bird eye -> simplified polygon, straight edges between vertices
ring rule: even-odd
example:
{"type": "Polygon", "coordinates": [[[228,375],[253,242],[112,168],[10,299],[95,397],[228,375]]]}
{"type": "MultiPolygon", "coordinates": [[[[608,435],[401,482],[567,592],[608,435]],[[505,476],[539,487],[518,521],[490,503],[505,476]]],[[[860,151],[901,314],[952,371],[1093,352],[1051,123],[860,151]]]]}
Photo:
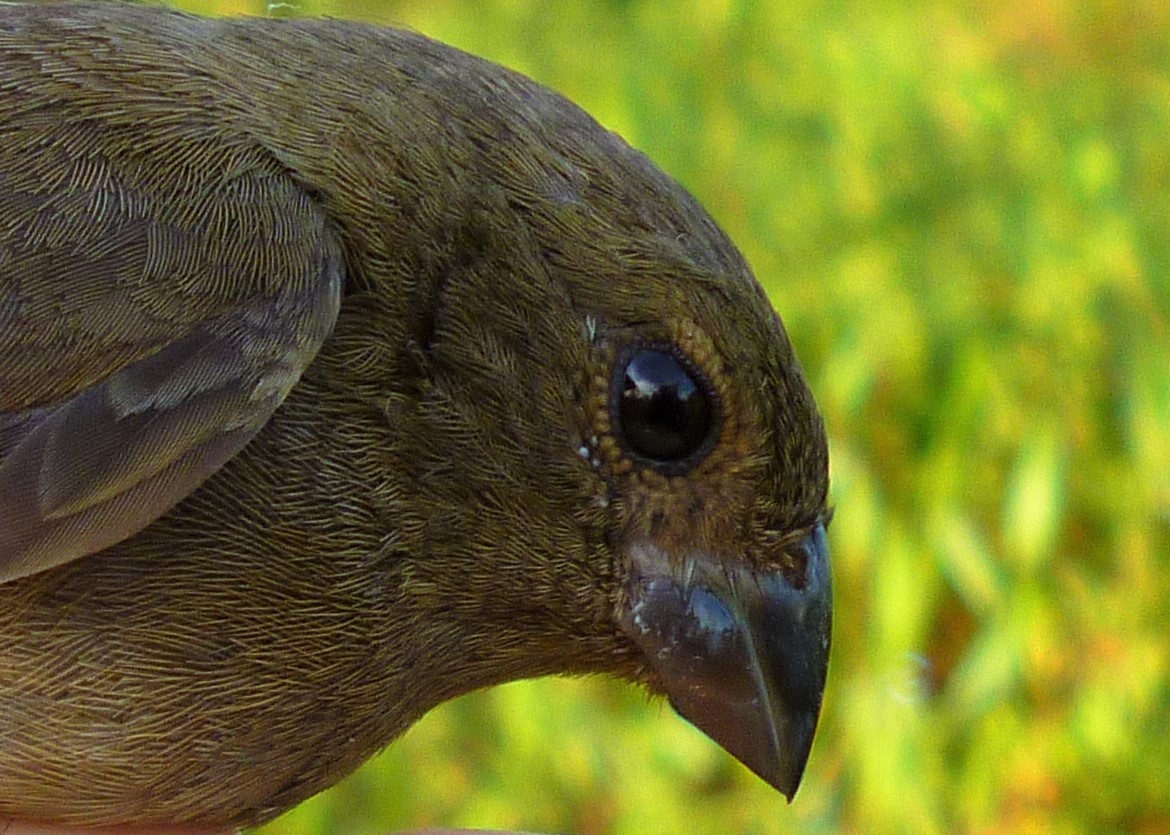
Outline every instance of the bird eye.
{"type": "Polygon", "coordinates": [[[634,457],[643,460],[666,474],[677,474],[693,464],[708,451],[713,442],[717,413],[715,394],[710,383],[686,359],[669,348],[637,347],[616,366],[611,391],[611,400],[617,437],[634,457]]]}

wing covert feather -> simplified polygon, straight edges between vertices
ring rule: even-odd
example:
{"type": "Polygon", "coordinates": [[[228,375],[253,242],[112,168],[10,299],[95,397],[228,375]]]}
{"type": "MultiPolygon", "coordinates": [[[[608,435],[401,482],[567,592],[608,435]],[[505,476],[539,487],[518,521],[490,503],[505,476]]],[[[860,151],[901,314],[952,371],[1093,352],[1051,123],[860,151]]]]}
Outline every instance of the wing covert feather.
{"type": "Polygon", "coordinates": [[[0,414],[0,582],[35,573],[109,546],[137,532],[181,500],[233,456],[263,426],[316,354],[337,319],[344,269],[339,239],[321,208],[265,150],[241,137],[219,135],[195,123],[169,130],[145,124],[140,133],[103,121],[100,106],[75,112],[43,85],[11,83],[33,70],[0,53],[0,414]]]}

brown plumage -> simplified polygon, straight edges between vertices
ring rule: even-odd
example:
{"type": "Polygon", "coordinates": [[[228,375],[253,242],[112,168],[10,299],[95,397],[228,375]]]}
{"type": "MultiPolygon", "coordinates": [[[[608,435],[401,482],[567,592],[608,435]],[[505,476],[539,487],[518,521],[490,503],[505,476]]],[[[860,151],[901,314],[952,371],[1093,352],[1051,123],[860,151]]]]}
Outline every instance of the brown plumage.
{"type": "Polygon", "coordinates": [[[788,795],[800,779],[819,708],[828,646],[829,592],[824,537],[827,461],[823,427],[781,324],[734,246],[685,191],[567,101],[518,75],[413,34],[341,22],[200,19],[156,8],[68,3],[0,8],[0,817],[75,823],[256,824],[330,785],[440,702],[478,687],[548,673],[608,673],[646,684],[788,795]]]}

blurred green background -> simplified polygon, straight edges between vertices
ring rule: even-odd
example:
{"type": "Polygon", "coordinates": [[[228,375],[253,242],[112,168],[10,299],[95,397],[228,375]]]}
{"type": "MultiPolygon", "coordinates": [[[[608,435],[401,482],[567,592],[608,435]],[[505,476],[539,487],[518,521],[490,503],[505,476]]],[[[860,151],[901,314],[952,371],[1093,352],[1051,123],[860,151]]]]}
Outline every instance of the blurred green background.
{"type": "Polygon", "coordinates": [[[836,518],[831,532],[837,600],[833,657],[824,715],[805,783],[792,807],[665,707],[612,682],[546,680],[503,687],[444,705],[348,781],[275,822],[264,833],[381,833],[393,828],[442,824],[582,833],[952,832],[1170,832],[1170,6],[1164,2],[871,2],[447,0],[265,3],[190,1],[182,7],[219,14],[334,15],[402,24],[515,68],[565,93],[687,185],[740,244],[786,321],[829,425],[836,518]]]}

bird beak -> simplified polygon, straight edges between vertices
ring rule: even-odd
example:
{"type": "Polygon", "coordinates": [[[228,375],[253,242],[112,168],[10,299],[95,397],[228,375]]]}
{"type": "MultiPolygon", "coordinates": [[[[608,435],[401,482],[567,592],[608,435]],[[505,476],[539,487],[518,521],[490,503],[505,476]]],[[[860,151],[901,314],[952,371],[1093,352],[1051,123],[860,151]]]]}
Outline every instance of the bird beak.
{"type": "Polygon", "coordinates": [[[831,629],[831,577],[824,525],[818,525],[789,551],[805,569],[797,579],[794,573],[720,560],[702,552],[675,559],[656,546],[642,542],[627,549],[631,571],[619,620],[623,629],[641,649],[673,708],[791,801],[801,781],[817,725],[827,671],[831,629]]]}

